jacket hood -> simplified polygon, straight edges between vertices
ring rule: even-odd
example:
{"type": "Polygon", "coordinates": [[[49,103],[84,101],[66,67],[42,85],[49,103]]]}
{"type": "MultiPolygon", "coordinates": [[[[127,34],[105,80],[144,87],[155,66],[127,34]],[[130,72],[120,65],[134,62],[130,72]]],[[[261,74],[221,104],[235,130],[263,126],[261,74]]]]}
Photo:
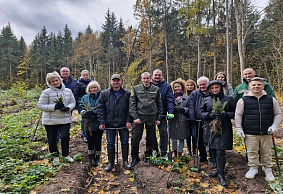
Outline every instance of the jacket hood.
{"type": "MultiPolygon", "coordinates": [[[[257,97],[250,91],[248,91],[244,93],[244,96],[252,96],[257,97]]],[[[267,95],[267,94],[263,89],[261,97],[262,96],[267,95]]]]}
{"type": "Polygon", "coordinates": [[[216,80],[211,80],[213,81],[210,81],[208,85],[207,90],[209,94],[212,98],[219,98],[221,99],[224,95],[223,89],[223,85],[220,81],[216,80]],[[220,89],[219,93],[215,94],[212,94],[210,90],[210,87],[214,84],[219,84],[221,88],[220,89]]]}

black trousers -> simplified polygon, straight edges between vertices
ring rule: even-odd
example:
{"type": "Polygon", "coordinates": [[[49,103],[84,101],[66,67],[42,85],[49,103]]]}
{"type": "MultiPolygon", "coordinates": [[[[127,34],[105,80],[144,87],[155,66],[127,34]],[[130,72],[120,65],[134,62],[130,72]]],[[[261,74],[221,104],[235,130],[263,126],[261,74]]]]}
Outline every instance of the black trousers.
{"type": "Polygon", "coordinates": [[[204,132],[203,126],[203,122],[198,121],[197,124],[197,131],[198,129],[199,131],[199,138],[198,136],[198,130],[197,132],[198,143],[198,147],[200,155],[200,161],[207,161],[207,156],[206,149],[204,145],[203,136],[203,130],[204,132]]]}
{"type": "Polygon", "coordinates": [[[225,150],[215,149],[210,149],[213,159],[216,163],[218,172],[220,173],[218,174],[224,175],[224,170],[226,163],[226,157],[225,150]]]}
{"type": "Polygon", "coordinates": [[[61,140],[62,156],[66,157],[67,156],[69,155],[69,149],[70,133],[69,135],[70,127],[70,123],[66,124],[52,125],[44,125],[47,135],[48,140],[49,148],[50,153],[55,154],[55,156],[59,156],[59,153],[57,145],[57,135],[58,131],[60,132],[61,136],[61,140]]]}
{"type": "Polygon", "coordinates": [[[103,132],[103,130],[98,130],[100,131],[86,131],[86,135],[88,142],[87,141],[88,145],[88,150],[102,151],[101,150],[101,143],[103,132]]]}

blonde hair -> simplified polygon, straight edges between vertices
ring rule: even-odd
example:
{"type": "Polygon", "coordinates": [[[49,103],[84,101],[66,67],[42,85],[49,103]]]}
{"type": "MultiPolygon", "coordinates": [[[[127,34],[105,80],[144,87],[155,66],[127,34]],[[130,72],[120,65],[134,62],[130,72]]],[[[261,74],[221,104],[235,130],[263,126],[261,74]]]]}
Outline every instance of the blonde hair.
{"type": "Polygon", "coordinates": [[[82,78],[82,74],[86,72],[86,74],[87,72],[89,76],[90,74],[88,70],[82,70],[81,72],[81,76],[82,78]]]}
{"type": "Polygon", "coordinates": [[[58,72],[56,71],[55,71],[51,73],[47,73],[46,77],[46,81],[47,85],[50,85],[51,84],[50,81],[51,80],[55,78],[58,78],[60,82],[61,85],[62,83],[62,79],[58,72]]]}
{"type": "Polygon", "coordinates": [[[173,94],[174,92],[174,86],[176,83],[180,84],[184,93],[187,94],[187,91],[186,84],[185,80],[184,80],[180,78],[179,78],[176,80],[171,82],[170,84],[172,88],[173,94]]]}
{"type": "Polygon", "coordinates": [[[86,88],[86,93],[89,94],[91,93],[90,90],[91,87],[96,86],[98,87],[98,92],[100,90],[100,86],[98,82],[96,81],[93,81],[89,82],[89,83],[86,88]]]}
{"type": "Polygon", "coordinates": [[[195,81],[190,79],[188,79],[185,84],[186,86],[190,83],[194,85],[194,90],[197,90],[197,85],[195,81]]]}

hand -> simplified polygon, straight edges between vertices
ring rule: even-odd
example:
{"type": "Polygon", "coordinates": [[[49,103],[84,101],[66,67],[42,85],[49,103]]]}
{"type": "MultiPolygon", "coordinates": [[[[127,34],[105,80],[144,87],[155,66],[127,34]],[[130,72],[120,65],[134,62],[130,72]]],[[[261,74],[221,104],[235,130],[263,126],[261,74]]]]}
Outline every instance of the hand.
{"type": "Polygon", "coordinates": [[[141,120],[139,118],[134,120],[134,124],[141,124],[141,120]]]}
{"type": "Polygon", "coordinates": [[[244,138],[245,136],[244,131],[243,133],[243,129],[239,128],[237,129],[236,130],[236,135],[241,138],[244,138]]]}
{"type": "Polygon", "coordinates": [[[63,108],[64,108],[64,104],[62,103],[58,103],[56,104],[55,105],[54,111],[55,110],[59,110],[63,108]]]}
{"type": "Polygon", "coordinates": [[[216,113],[214,114],[216,119],[219,120],[223,120],[222,114],[220,113],[216,113]]]}
{"type": "Polygon", "coordinates": [[[66,112],[70,110],[70,108],[68,107],[64,107],[60,109],[61,111],[66,112]]]}
{"type": "Polygon", "coordinates": [[[127,129],[131,129],[132,128],[132,124],[128,122],[126,122],[126,125],[127,129]]]}
{"type": "Polygon", "coordinates": [[[209,113],[208,112],[208,117],[212,119],[215,119],[216,117],[215,113],[211,113],[213,112],[209,113]]]}
{"type": "Polygon", "coordinates": [[[167,119],[169,120],[174,118],[174,114],[167,114],[167,119]]]}
{"type": "Polygon", "coordinates": [[[100,130],[104,130],[105,128],[105,124],[100,124],[99,127],[100,130]]]}
{"type": "Polygon", "coordinates": [[[268,130],[268,134],[275,134],[278,130],[278,128],[273,125],[269,127],[268,130]]]}
{"type": "Polygon", "coordinates": [[[82,115],[86,113],[86,110],[83,110],[79,113],[82,115]]]}
{"type": "Polygon", "coordinates": [[[156,120],[155,123],[155,125],[158,125],[156,126],[160,125],[160,121],[158,120],[156,120]]]}

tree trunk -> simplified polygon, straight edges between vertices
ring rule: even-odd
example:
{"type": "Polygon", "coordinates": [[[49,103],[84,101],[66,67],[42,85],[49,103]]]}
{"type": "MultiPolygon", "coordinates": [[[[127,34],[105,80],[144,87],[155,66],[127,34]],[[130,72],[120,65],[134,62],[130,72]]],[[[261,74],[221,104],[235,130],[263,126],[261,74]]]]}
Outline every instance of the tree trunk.
{"type": "Polygon", "coordinates": [[[217,55],[216,47],[217,41],[216,43],[217,39],[216,24],[216,14],[215,5],[215,1],[213,0],[213,20],[214,36],[214,41],[213,39],[214,44],[213,51],[214,55],[213,60],[213,74],[216,75],[216,53],[217,55]]]}
{"type": "Polygon", "coordinates": [[[226,82],[229,82],[230,80],[230,58],[229,53],[230,55],[229,44],[229,15],[228,4],[228,0],[226,0],[226,50],[227,62],[226,60],[227,71],[226,82]]]}

